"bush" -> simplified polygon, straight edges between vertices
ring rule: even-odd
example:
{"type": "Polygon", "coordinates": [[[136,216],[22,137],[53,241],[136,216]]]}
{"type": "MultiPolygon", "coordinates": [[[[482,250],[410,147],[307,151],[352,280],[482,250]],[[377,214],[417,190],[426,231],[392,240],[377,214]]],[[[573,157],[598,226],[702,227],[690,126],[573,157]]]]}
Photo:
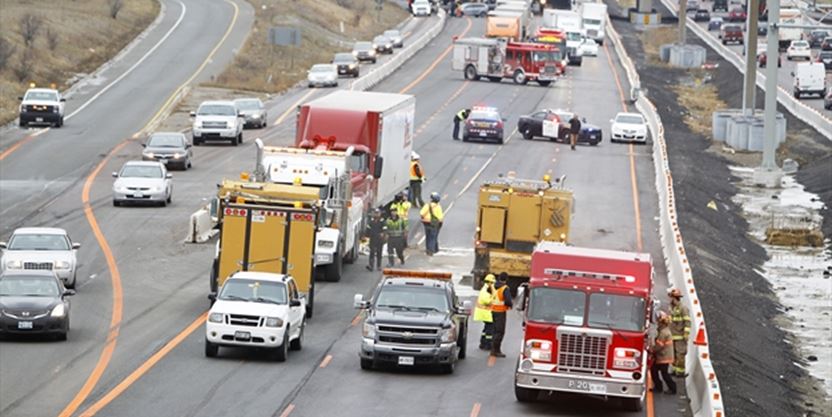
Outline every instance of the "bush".
{"type": "Polygon", "coordinates": [[[23,53],[20,57],[18,64],[13,70],[14,74],[19,82],[23,82],[27,80],[32,78],[33,74],[34,62],[34,53],[31,48],[26,48],[23,53]]]}
{"type": "Polygon", "coordinates": [[[30,13],[27,13],[20,17],[20,31],[24,41],[24,43],[28,48],[33,43],[41,27],[42,21],[39,17],[30,13]]]}
{"type": "Polygon", "coordinates": [[[1,71],[7,68],[11,58],[17,48],[4,38],[0,36],[0,71],[1,71]]]}

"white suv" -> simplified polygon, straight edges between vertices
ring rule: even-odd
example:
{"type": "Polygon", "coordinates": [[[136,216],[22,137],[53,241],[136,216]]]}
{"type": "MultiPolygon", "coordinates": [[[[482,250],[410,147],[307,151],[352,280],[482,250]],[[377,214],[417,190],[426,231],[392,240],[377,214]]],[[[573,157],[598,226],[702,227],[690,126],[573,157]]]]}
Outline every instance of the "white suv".
{"type": "Polygon", "coordinates": [[[200,145],[207,140],[228,140],[235,146],[243,142],[243,135],[244,117],[240,112],[233,101],[208,101],[202,103],[196,112],[191,112],[191,116],[194,120],[192,128],[193,140],[193,144],[196,146],[200,145]]]}
{"type": "Polygon", "coordinates": [[[0,242],[0,249],[4,250],[0,261],[0,272],[20,270],[52,270],[67,288],[74,289],[77,281],[77,251],[80,247],[80,243],[73,243],[65,230],[57,228],[35,227],[19,228],[14,231],[8,242],[0,242]]]}
{"type": "Polygon", "coordinates": [[[206,322],[205,356],[214,357],[218,355],[220,346],[231,347],[251,347],[271,349],[273,358],[281,362],[286,360],[289,349],[300,350],[302,346],[307,304],[305,297],[300,294],[292,277],[287,275],[261,272],[237,272],[226,280],[218,295],[212,293],[210,297],[214,302],[206,322]]]}
{"type": "Polygon", "coordinates": [[[20,127],[25,127],[33,123],[50,125],[56,127],[62,127],[64,118],[64,104],[65,100],[57,89],[32,88],[27,91],[25,95],[18,98],[21,102],[19,110],[19,123],[20,127]]]}

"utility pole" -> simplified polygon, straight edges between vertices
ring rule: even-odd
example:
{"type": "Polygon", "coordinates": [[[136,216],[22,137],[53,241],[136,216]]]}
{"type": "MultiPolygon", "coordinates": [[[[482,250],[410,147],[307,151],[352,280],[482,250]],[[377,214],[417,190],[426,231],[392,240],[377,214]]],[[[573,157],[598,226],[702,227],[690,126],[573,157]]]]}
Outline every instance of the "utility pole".
{"type": "Polygon", "coordinates": [[[687,0],[681,0],[679,3],[679,9],[677,14],[679,21],[679,45],[686,45],[686,18],[687,0]]]}
{"type": "Polygon", "coordinates": [[[775,158],[777,143],[777,128],[776,123],[777,101],[777,59],[779,52],[779,25],[780,1],[767,1],[768,13],[767,48],[767,57],[765,89],[764,134],[763,154],[761,170],[770,172],[778,169],[775,158]]]}
{"type": "MultiPolygon", "coordinates": [[[[756,78],[757,77],[756,64],[759,11],[759,0],[749,0],[746,27],[747,38],[745,42],[745,61],[744,91],[742,103],[742,107],[743,113],[747,116],[753,116],[755,108],[756,78]]],[[[767,67],[772,64],[776,69],[776,56],[767,55],[767,67]]]]}

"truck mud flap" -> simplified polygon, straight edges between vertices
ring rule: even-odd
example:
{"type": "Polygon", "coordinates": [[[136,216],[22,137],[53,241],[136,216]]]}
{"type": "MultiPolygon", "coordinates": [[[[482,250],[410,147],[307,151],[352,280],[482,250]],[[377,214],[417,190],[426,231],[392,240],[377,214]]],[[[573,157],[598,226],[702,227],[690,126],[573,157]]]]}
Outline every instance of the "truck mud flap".
{"type": "Polygon", "coordinates": [[[475,250],[474,267],[472,271],[473,279],[472,287],[476,290],[481,289],[484,277],[488,272],[490,261],[489,256],[489,252],[487,248],[476,248],[475,250]]]}

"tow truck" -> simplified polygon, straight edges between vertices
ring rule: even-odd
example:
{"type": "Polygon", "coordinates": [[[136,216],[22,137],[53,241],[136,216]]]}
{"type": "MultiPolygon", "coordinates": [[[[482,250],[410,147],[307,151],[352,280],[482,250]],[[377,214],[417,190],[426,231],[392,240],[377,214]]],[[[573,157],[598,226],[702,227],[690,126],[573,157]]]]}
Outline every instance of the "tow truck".
{"type": "Polygon", "coordinates": [[[365,195],[353,194],[351,181],[353,173],[350,167],[349,161],[354,152],[354,147],[349,147],[344,151],[330,150],[335,138],[323,138],[316,136],[314,140],[317,146],[313,148],[296,148],[265,146],[259,138],[255,140],[257,151],[257,162],[254,174],[256,181],[290,185],[300,182],[303,186],[319,188],[322,201],[322,227],[318,230],[315,246],[315,260],[316,276],[326,281],[335,282],[340,281],[342,275],[343,263],[352,264],[358,257],[359,241],[363,215],[364,199],[365,195]]]}
{"type": "Polygon", "coordinates": [[[312,318],[314,302],[314,287],[313,272],[315,239],[319,228],[320,188],[307,186],[275,184],[251,181],[224,180],[218,187],[217,197],[214,203],[217,209],[219,235],[210,277],[210,291],[213,298],[229,276],[241,271],[267,272],[291,276],[297,286],[297,290],[305,296],[307,301],[306,316],[312,318]]]}
{"type": "Polygon", "coordinates": [[[560,51],[553,45],[537,43],[507,42],[501,39],[475,38],[460,38],[454,40],[452,64],[452,70],[463,72],[465,79],[472,80],[486,78],[494,82],[498,82],[505,78],[511,79],[517,84],[525,84],[529,81],[534,81],[543,87],[548,86],[555,81],[559,72],[558,63],[561,59],[560,51]]]}
{"type": "Polygon", "coordinates": [[[565,177],[560,177],[553,182],[548,174],[541,180],[516,179],[512,172],[502,178],[483,183],[479,191],[475,238],[475,251],[474,266],[472,272],[474,289],[481,288],[484,276],[489,273],[496,274],[504,272],[510,276],[509,284],[514,290],[529,276],[532,250],[539,241],[568,242],[571,218],[574,207],[573,192],[565,187],[565,177]]]}
{"type": "Polygon", "coordinates": [[[541,392],[563,392],[621,399],[624,408],[637,412],[643,408],[647,387],[648,355],[650,319],[654,308],[652,259],[649,254],[573,247],[554,242],[540,242],[532,255],[530,280],[518,304],[523,313],[524,331],[522,349],[517,361],[514,384],[516,399],[521,402],[535,401],[541,392]]]}

